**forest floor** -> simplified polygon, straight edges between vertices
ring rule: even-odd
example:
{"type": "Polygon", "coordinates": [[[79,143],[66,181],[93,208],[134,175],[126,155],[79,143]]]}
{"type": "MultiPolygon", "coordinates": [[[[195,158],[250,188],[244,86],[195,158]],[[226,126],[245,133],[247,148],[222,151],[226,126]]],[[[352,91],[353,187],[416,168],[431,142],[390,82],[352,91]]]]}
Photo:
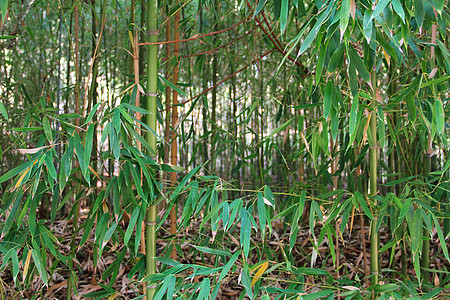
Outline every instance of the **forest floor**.
{"type": "MultiPolygon", "coordinates": [[[[339,239],[338,244],[334,241],[335,250],[341,254],[337,256],[335,266],[329,251],[328,241],[326,237],[318,248],[318,255],[313,267],[311,261],[313,249],[309,229],[300,230],[295,247],[291,254],[296,262],[296,267],[311,267],[328,271],[335,280],[330,286],[329,276],[305,276],[304,292],[309,293],[319,290],[323,287],[339,286],[350,289],[352,284],[357,283],[362,291],[369,286],[369,265],[370,249],[367,225],[362,228],[355,222],[350,230],[339,239]],[[341,284],[335,285],[338,280],[341,284]]],[[[143,287],[137,280],[136,274],[129,279],[128,275],[136,262],[131,259],[128,251],[118,269],[116,280],[111,285],[111,272],[106,276],[102,277],[115,262],[124,245],[112,244],[110,239],[103,253],[94,264],[94,231],[87,242],[76,250],[76,258],[73,263],[77,278],[77,295],[73,295],[72,299],[87,299],[86,295],[100,291],[106,287],[114,294],[109,299],[132,299],[141,296],[143,287]]],[[[46,264],[46,268],[49,273],[49,283],[46,287],[35,271],[27,288],[20,290],[14,283],[10,268],[0,272],[0,281],[1,299],[67,299],[67,289],[68,267],[60,262],[54,263],[54,258],[48,252],[46,264]]],[[[283,227],[283,223],[274,223],[272,235],[269,241],[251,240],[252,246],[258,247],[259,255],[250,255],[248,261],[250,265],[261,262],[261,255],[267,259],[262,247],[267,247],[274,256],[269,261],[269,268],[277,263],[286,261],[286,252],[289,248],[289,234],[283,227]]],[[[179,252],[177,260],[183,263],[204,265],[212,267],[218,262],[210,255],[204,253],[200,256],[193,246],[199,243],[199,236],[211,240],[210,236],[198,232],[200,220],[194,220],[186,231],[176,236],[181,243],[182,257],[179,252]]],[[[219,290],[217,299],[238,299],[244,288],[239,283],[239,275],[241,264],[238,259],[235,264],[239,267],[224,279],[219,290]]],[[[66,256],[71,252],[72,221],[60,220],[52,223],[51,230],[59,241],[59,251],[66,256]]],[[[431,269],[439,271],[431,275],[430,280],[437,287],[442,279],[447,280],[445,274],[438,272],[450,268],[444,257],[437,255],[440,245],[437,239],[431,238],[431,269]]],[[[384,251],[380,258],[381,272],[401,273],[402,251],[397,244],[393,254],[391,250],[384,251]]],[[[260,284],[287,290],[293,277],[289,271],[283,272],[277,270],[265,273],[260,284]]],[[[220,236],[221,249],[225,248],[233,252],[240,249],[239,241],[229,234],[220,236]]],[[[159,231],[157,255],[162,256],[167,250],[168,239],[164,237],[164,228],[159,231]]],[[[414,268],[409,253],[406,253],[408,276],[414,277],[414,268]]],[[[389,233],[380,231],[381,247],[391,239],[389,233]]],[[[76,238],[75,245],[79,245],[83,233],[81,229],[76,238]]],[[[203,279],[197,276],[187,280],[198,282],[203,279]]],[[[79,225],[86,221],[87,216],[80,216],[79,225]]],[[[23,287],[23,272],[17,279],[23,287]]],[[[397,275],[399,282],[405,278],[397,275]]],[[[18,263],[23,270],[23,261],[18,263]]],[[[122,228],[127,229],[124,223],[122,228]]],[[[195,293],[193,290],[186,293],[195,293]]]]}

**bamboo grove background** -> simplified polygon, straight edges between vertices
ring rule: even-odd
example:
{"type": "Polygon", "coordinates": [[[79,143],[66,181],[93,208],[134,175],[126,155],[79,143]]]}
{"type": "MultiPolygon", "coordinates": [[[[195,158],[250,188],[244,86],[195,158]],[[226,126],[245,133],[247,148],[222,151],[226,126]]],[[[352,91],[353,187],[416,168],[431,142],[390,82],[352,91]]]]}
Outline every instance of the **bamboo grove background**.
{"type": "Polygon", "coordinates": [[[448,136],[450,54],[448,48],[449,7],[444,0],[365,0],[154,1],[0,1],[0,100],[1,125],[0,292],[1,298],[59,299],[63,298],[229,299],[438,298],[450,295],[449,259],[447,240],[450,232],[448,136]]]}

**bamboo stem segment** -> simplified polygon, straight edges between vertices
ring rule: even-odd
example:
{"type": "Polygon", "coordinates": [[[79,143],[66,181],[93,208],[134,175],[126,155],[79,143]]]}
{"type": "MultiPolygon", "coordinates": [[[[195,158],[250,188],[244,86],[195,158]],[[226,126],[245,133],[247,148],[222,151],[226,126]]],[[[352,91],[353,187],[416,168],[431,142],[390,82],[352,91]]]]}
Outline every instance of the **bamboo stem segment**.
{"type": "MultiPolygon", "coordinates": [[[[156,131],[157,97],[157,81],[158,63],[157,59],[158,51],[157,45],[148,45],[147,64],[147,110],[150,112],[147,117],[146,122],[149,127],[156,131]]],[[[146,275],[156,274],[156,204],[154,203],[154,199],[149,199],[146,215],[146,223],[145,227],[146,233],[146,275]]],[[[157,0],[147,0],[147,34],[149,42],[156,42],[158,39],[157,16],[157,0]]],[[[156,136],[152,133],[148,131],[146,138],[150,146],[153,153],[149,153],[150,156],[156,156],[156,136]]],[[[156,286],[152,285],[148,285],[146,291],[146,300],[152,300],[156,290],[156,286]]]]}
{"type": "MultiPolygon", "coordinates": [[[[374,196],[377,192],[377,124],[376,117],[377,119],[376,111],[377,107],[376,106],[377,93],[376,82],[376,65],[375,63],[371,75],[371,82],[373,93],[373,97],[371,106],[373,110],[370,120],[370,135],[369,140],[370,152],[369,154],[370,174],[369,195],[374,196]]],[[[377,221],[377,216],[375,216],[375,219],[371,220],[370,224],[371,262],[371,285],[374,286],[379,283],[379,259],[378,255],[379,249],[378,241],[379,239],[379,235],[376,227],[377,221]]]]}

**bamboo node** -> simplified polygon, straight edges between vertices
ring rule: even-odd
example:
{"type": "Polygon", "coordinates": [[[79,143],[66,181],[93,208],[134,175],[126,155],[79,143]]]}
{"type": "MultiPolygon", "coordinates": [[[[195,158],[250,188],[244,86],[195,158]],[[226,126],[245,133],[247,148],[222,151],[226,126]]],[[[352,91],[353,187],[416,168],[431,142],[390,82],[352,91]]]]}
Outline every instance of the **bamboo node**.
{"type": "Polygon", "coordinates": [[[147,35],[159,35],[159,31],[158,30],[156,31],[149,31],[148,30],[147,35]]]}
{"type": "Polygon", "coordinates": [[[155,222],[145,222],[145,225],[150,226],[155,226],[158,224],[155,222]]]}
{"type": "Polygon", "coordinates": [[[157,97],[157,93],[145,93],[146,96],[150,96],[157,97]]]}

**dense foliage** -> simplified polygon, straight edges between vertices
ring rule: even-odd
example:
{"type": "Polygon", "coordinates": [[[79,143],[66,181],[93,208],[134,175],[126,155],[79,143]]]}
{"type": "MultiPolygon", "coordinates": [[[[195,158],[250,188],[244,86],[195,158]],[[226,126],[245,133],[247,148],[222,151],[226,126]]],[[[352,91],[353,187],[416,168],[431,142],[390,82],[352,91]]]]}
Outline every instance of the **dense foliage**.
{"type": "Polygon", "coordinates": [[[450,233],[448,134],[450,68],[448,3],[442,0],[350,0],[168,1],[21,1],[0,0],[0,117],[2,121],[0,191],[0,295],[36,299],[85,297],[99,299],[110,297],[160,299],[271,299],[396,298],[440,298],[450,295],[450,260],[446,241],[450,233]]]}

